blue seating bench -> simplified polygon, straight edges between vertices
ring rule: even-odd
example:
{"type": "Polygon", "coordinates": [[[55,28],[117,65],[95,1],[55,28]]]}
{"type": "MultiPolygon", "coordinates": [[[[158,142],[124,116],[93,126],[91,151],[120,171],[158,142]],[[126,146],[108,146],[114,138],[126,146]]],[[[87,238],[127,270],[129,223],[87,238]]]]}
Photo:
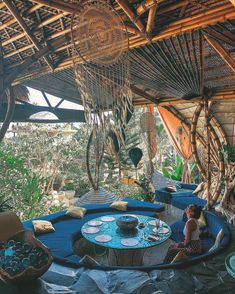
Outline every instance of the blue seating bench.
{"type": "Polygon", "coordinates": [[[170,204],[173,206],[183,210],[189,205],[192,204],[196,204],[199,206],[204,207],[206,204],[206,200],[200,198],[196,196],[193,192],[196,188],[198,186],[195,184],[189,184],[179,183],[181,184],[176,184],[180,186],[177,190],[176,192],[171,192],[167,191],[166,187],[158,189],[155,192],[155,200],[166,204],[170,204]]]}
{"type": "MultiPolygon", "coordinates": [[[[72,218],[72,217],[66,215],[64,211],[38,218],[36,219],[52,221],[55,231],[55,232],[37,235],[37,238],[42,242],[50,249],[55,262],[62,264],[66,266],[78,268],[78,267],[85,266],[89,268],[93,268],[105,270],[124,269],[133,269],[145,271],[150,271],[156,269],[181,268],[203,259],[209,258],[222,250],[229,243],[230,235],[228,224],[215,215],[209,212],[205,212],[205,216],[208,226],[209,237],[203,240],[203,245],[204,253],[198,256],[191,257],[185,260],[171,264],[164,264],[166,263],[150,266],[128,266],[122,267],[118,266],[98,265],[85,265],[80,263],[81,257],[75,254],[73,250],[73,244],[81,235],[81,228],[83,224],[91,219],[108,214],[124,213],[122,211],[118,211],[110,208],[108,204],[97,204],[95,205],[83,205],[87,210],[87,212],[83,219],[72,218]],[[209,248],[213,245],[216,237],[222,227],[224,230],[224,236],[220,245],[214,252],[207,252],[209,248]]],[[[165,206],[161,205],[148,203],[126,198],[124,200],[128,202],[128,211],[134,214],[138,214],[152,216],[156,216],[156,213],[163,211],[165,206]]],[[[183,233],[182,233],[185,223],[184,219],[171,225],[172,233],[172,239],[177,242],[183,241],[183,233]]],[[[29,229],[33,230],[32,219],[23,223],[25,229],[29,229]]]]}
{"type": "MultiPolygon", "coordinates": [[[[55,229],[55,232],[43,234],[36,235],[36,237],[50,249],[53,257],[55,261],[61,263],[65,265],[78,267],[81,266],[80,261],[80,257],[74,253],[73,246],[74,241],[78,239],[81,235],[81,228],[83,224],[92,219],[101,216],[111,214],[120,214],[125,212],[120,211],[110,208],[110,204],[89,204],[84,206],[87,210],[85,217],[81,219],[71,217],[65,214],[65,211],[58,212],[53,214],[37,218],[34,219],[51,221],[55,229]]],[[[149,203],[127,198],[122,199],[128,202],[128,208],[127,212],[155,217],[158,212],[164,211],[164,206],[160,204],[155,204],[149,203]]],[[[32,220],[28,220],[23,223],[25,229],[29,229],[33,230],[32,220]]]]}

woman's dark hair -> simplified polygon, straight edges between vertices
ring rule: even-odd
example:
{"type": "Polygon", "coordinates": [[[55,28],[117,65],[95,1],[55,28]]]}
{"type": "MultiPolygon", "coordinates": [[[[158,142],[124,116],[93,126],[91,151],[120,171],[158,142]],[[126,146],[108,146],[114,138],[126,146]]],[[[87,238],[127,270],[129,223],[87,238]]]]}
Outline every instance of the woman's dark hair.
{"type": "Polygon", "coordinates": [[[193,218],[199,219],[201,214],[201,207],[200,207],[195,204],[192,204],[188,206],[189,208],[193,213],[193,218]]]}

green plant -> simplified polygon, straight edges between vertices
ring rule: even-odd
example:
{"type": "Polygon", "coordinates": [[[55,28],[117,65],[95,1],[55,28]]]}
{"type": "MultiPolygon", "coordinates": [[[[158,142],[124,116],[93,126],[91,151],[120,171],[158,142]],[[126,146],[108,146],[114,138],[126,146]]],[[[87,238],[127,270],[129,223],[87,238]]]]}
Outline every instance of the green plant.
{"type": "Polygon", "coordinates": [[[139,176],[139,180],[136,180],[135,182],[138,186],[142,188],[142,199],[140,200],[143,200],[147,202],[153,202],[155,197],[155,190],[150,180],[143,174],[139,176]]]}
{"type": "MultiPolygon", "coordinates": [[[[183,159],[178,155],[176,155],[175,162],[175,163],[169,166],[170,165],[166,165],[162,167],[162,172],[164,176],[173,180],[180,181],[181,181],[183,173],[184,163],[183,159]]],[[[191,162],[190,163],[190,169],[193,183],[194,182],[198,182],[199,178],[199,174],[195,163],[191,162]]]]}
{"type": "Polygon", "coordinates": [[[171,165],[170,167],[168,166],[163,166],[162,169],[163,175],[168,178],[179,181],[181,180],[183,172],[183,159],[178,155],[177,155],[175,160],[175,164],[171,165]]]}

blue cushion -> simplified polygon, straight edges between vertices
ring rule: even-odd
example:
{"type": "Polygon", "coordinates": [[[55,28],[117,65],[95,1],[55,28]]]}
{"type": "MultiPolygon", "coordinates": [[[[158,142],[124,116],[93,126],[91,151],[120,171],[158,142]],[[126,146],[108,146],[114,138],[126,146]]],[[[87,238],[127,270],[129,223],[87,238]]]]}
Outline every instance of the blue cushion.
{"type": "Polygon", "coordinates": [[[158,204],[147,202],[137,200],[128,198],[124,198],[123,201],[127,201],[128,203],[128,212],[129,210],[131,211],[135,210],[136,211],[151,211],[160,212],[165,210],[164,206],[160,204],[158,204]]]}
{"type": "Polygon", "coordinates": [[[196,197],[176,197],[172,198],[171,204],[176,207],[183,210],[189,205],[191,204],[195,204],[199,206],[204,207],[206,204],[207,203],[206,200],[196,197]]]}
{"type": "Polygon", "coordinates": [[[195,184],[191,184],[181,183],[181,187],[185,189],[189,189],[194,191],[197,187],[199,185],[195,184]]]}

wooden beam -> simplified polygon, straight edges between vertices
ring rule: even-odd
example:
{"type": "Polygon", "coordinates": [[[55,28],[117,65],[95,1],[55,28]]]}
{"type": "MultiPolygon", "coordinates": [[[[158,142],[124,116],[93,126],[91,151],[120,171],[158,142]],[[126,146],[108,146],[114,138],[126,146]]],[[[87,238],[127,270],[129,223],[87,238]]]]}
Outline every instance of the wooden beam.
{"type": "MultiPolygon", "coordinates": [[[[64,42],[64,38],[58,38],[49,45],[51,46],[46,46],[42,48],[37,52],[33,55],[24,60],[24,62],[22,63],[9,73],[6,77],[4,81],[4,89],[8,88],[18,76],[27,70],[29,66],[31,66],[34,62],[47,55],[53,52],[53,50],[54,50],[60,46],[61,42],[64,42]]],[[[2,94],[1,92],[0,95],[2,94]]]]}
{"type": "MultiPolygon", "coordinates": [[[[37,49],[37,50],[41,50],[42,48],[42,47],[34,35],[33,35],[28,27],[24,21],[16,7],[14,6],[10,0],[3,0],[8,9],[12,14],[15,18],[21,27],[25,32],[37,49]]],[[[44,58],[48,65],[53,69],[54,67],[53,63],[49,56],[45,56],[44,58]]]]}
{"type": "Polygon", "coordinates": [[[209,36],[206,34],[204,34],[205,38],[207,41],[227,64],[228,64],[231,69],[235,72],[235,61],[231,56],[227,50],[219,43],[213,38],[209,36]]]}
{"type": "MultiPolygon", "coordinates": [[[[0,39],[0,93],[2,93],[4,88],[4,71],[3,56],[3,49],[1,41],[1,36],[0,39]]],[[[0,97],[0,110],[1,108],[1,98],[3,97],[0,97]]]]}
{"type": "Polygon", "coordinates": [[[141,21],[133,11],[129,5],[126,0],[116,0],[116,1],[122,9],[132,22],[138,29],[141,33],[145,33],[145,28],[142,22],[141,21]]]}
{"type": "Polygon", "coordinates": [[[157,99],[151,95],[140,89],[133,85],[130,86],[132,87],[130,87],[133,93],[134,93],[141,96],[155,104],[157,104],[157,99]]]}
{"type": "Polygon", "coordinates": [[[152,31],[154,24],[155,16],[156,14],[157,6],[154,6],[149,9],[148,18],[146,26],[146,33],[150,35],[152,31]]]}
{"type": "Polygon", "coordinates": [[[210,27],[212,28],[207,28],[204,30],[206,34],[210,36],[215,39],[225,42],[235,47],[235,34],[234,34],[228,30],[222,29],[219,27],[215,27],[217,28],[210,27]]]}
{"type": "Polygon", "coordinates": [[[183,16],[187,8],[189,3],[186,4],[186,5],[182,7],[179,15],[179,19],[181,19],[183,16]]]}
{"type": "Polygon", "coordinates": [[[235,6],[235,0],[229,0],[234,6],[235,6]]]}
{"type": "Polygon", "coordinates": [[[46,6],[53,8],[73,14],[74,13],[75,13],[80,6],[80,4],[76,3],[77,4],[67,3],[69,2],[65,3],[64,1],[58,0],[33,0],[31,1],[37,3],[45,5],[46,6]]]}
{"type": "MultiPolygon", "coordinates": [[[[17,22],[18,21],[14,18],[0,25],[0,30],[2,30],[6,28],[11,26],[13,24],[17,22]]],[[[42,5],[38,5],[40,4],[36,5],[30,8],[27,12],[27,14],[29,14],[36,11],[42,7],[42,5]]]]}

